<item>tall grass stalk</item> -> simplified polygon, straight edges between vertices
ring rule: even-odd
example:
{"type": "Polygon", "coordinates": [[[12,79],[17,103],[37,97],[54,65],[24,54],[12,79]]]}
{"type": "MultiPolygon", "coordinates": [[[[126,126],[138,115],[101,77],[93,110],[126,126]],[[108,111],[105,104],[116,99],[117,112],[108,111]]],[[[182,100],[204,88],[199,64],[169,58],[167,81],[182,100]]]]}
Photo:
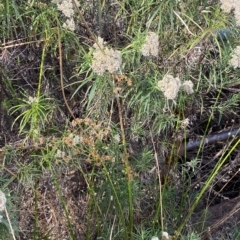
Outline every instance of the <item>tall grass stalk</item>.
{"type": "Polygon", "coordinates": [[[102,163],[102,164],[104,171],[105,175],[106,175],[109,182],[112,188],[116,202],[117,202],[119,213],[119,217],[123,227],[124,227],[124,238],[127,239],[128,239],[128,232],[129,230],[127,228],[127,224],[126,224],[124,215],[121,203],[120,203],[118,195],[113,183],[110,175],[104,163],[102,163]]]}
{"type": "Polygon", "coordinates": [[[4,208],[6,215],[8,221],[11,234],[14,240],[16,240],[16,239],[13,228],[11,222],[8,212],[6,206],[4,208]]]}

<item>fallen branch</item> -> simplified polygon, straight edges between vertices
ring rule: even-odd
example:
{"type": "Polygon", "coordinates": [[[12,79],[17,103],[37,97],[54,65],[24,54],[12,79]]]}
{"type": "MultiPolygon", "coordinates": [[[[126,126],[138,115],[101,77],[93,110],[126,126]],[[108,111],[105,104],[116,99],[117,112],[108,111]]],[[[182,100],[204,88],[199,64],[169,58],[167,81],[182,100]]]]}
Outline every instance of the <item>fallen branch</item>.
{"type": "Polygon", "coordinates": [[[240,129],[239,127],[237,128],[224,131],[208,136],[199,140],[191,141],[187,142],[186,144],[182,143],[179,148],[178,152],[178,156],[181,157],[183,156],[185,152],[195,149],[201,146],[201,145],[204,146],[208,144],[211,144],[216,143],[220,141],[226,140],[230,138],[239,137],[240,135],[240,129]]]}

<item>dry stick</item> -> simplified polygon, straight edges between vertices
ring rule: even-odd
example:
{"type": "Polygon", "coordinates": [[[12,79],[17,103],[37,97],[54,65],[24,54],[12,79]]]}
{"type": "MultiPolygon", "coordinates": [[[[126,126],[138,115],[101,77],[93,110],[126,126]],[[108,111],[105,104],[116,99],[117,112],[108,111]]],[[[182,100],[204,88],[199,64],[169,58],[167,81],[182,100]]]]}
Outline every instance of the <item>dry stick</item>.
{"type": "Polygon", "coordinates": [[[66,98],[64,90],[63,76],[63,72],[62,55],[62,50],[61,39],[59,27],[57,27],[58,29],[58,37],[59,53],[59,59],[60,73],[60,77],[61,89],[64,100],[64,101],[69,112],[73,118],[74,119],[76,119],[73,113],[73,112],[69,106],[66,98]]]}
{"type": "Polygon", "coordinates": [[[0,167],[7,171],[8,173],[16,178],[17,178],[17,175],[14,173],[12,171],[1,164],[0,163],[0,167]]]}
{"type": "Polygon", "coordinates": [[[215,143],[219,141],[227,140],[228,138],[233,137],[240,136],[240,129],[239,127],[237,128],[224,131],[208,136],[204,139],[188,142],[185,147],[184,143],[182,144],[181,145],[178,151],[178,156],[181,157],[184,155],[185,151],[187,151],[195,149],[199,147],[204,140],[204,144],[210,144],[215,143]]]}
{"type": "Polygon", "coordinates": [[[9,225],[13,239],[16,240],[14,233],[14,231],[12,227],[11,223],[8,213],[6,206],[5,208],[4,206],[5,210],[5,211],[9,225]]]}
{"type": "Polygon", "coordinates": [[[43,40],[36,40],[27,42],[19,43],[14,44],[5,46],[3,44],[1,48],[0,46],[0,50],[2,50],[15,47],[19,46],[28,45],[26,44],[38,43],[46,41],[42,39],[43,40]]]}

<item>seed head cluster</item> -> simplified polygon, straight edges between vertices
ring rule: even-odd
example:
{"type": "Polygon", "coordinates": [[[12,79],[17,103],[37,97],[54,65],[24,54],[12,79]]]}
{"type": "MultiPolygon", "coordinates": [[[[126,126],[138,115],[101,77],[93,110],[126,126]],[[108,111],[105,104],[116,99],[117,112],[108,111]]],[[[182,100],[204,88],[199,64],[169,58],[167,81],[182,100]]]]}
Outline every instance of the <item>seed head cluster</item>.
{"type": "Polygon", "coordinates": [[[110,48],[104,47],[105,43],[102,38],[98,37],[98,44],[95,43],[93,46],[95,49],[93,53],[93,59],[91,67],[92,67],[93,71],[99,75],[103,75],[105,71],[110,71],[108,72],[113,73],[120,70],[121,62],[121,58],[120,51],[110,48]]]}
{"type": "Polygon", "coordinates": [[[153,56],[157,57],[158,55],[159,43],[159,39],[157,34],[153,32],[149,32],[147,36],[146,37],[145,42],[142,46],[141,51],[142,55],[145,56],[150,57],[148,56],[153,56]]]}
{"type": "Polygon", "coordinates": [[[234,14],[236,21],[237,25],[240,25],[240,4],[239,0],[220,0],[221,4],[221,7],[223,11],[229,13],[233,10],[234,10],[234,14]]]}
{"type": "Polygon", "coordinates": [[[182,85],[180,79],[177,77],[174,78],[172,75],[166,75],[162,80],[158,81],[158,86],[161,90],[166,98],[169,100],[173,100],[176,98],[181,86],[182,86],[183,91],[187,93],[187,94],[191,94],[194,92],[193,89],[193,85],[192,81],[185,81],[182,85]]]}
{"type": "Polygon", "coordinates": [[[240,68],[240,46],[237,46],[234,50],[232,56],[233,57],[229,60],[229,64],[235,68],[240,68]]]}

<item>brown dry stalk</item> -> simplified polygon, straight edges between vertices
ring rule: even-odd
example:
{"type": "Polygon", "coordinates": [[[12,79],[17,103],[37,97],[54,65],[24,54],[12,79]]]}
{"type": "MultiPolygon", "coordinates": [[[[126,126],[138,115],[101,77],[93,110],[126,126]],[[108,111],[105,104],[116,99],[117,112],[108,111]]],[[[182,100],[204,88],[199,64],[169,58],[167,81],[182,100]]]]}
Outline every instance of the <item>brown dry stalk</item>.
{"type": "Polygon", "coordinates": [[[122,142],[124,149],[124,154],[125,154],[124,158],[124,162],[126,165],[127,171],[128,169],[127,173],[131,173],[129,172],[130,168],[128,160],[128,155],[126,145],[126,141],[124,129],[123,119],[122,114],[122,110],[120,100],[118,95],[117,97],[117,101],[119,116],[120,126],[122,138],[122,142]]]}
{"type": "Polygon", "coordinates": [[[67,101],[64,90],[63,76],[63,72],[62,55],[62,48],[60,32],[59,27],[57,27],[58,31],[58,38],[59,54],[59,58],[60,74],[60,79],[62,95],[64,99],[64,101],[69,112],[73,118],[74,119],[76,119],[67,101]]]}
{"type": "MultiPolygon", "coordinates": [[[[30,44],[35,43],[39,45],[41,43],[39,42],[44,42],[45,40],[46,39],[42,39],[40,40],[36,40],[27,42],[19,43],[15,43],[10,45],[4,46],[4,43],[1,48],[0,46],[0,50],[2,50],[2,51],[6,49],[16,47],[30,44]]],[[[5,45],[8,44],[7,42],[5,45]]]]}

